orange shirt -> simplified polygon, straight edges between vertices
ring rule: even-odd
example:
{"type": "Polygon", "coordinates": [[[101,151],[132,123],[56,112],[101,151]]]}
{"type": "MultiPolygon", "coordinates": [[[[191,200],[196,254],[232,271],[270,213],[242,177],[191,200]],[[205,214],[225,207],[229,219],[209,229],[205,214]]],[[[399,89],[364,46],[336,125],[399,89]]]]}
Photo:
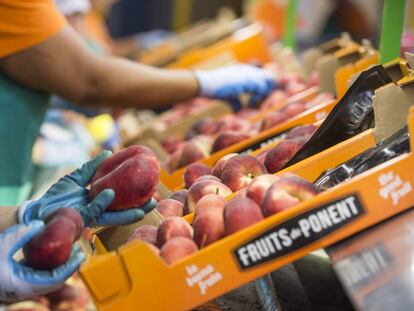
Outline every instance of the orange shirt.
{"type": "Polygon", "coordinates": [[[36,45],[46,40],[57,33],[64,27],[66,22],[64,17],[56,8],[53,0],[0,0],[0,58],[16,53],[36,45]]]}

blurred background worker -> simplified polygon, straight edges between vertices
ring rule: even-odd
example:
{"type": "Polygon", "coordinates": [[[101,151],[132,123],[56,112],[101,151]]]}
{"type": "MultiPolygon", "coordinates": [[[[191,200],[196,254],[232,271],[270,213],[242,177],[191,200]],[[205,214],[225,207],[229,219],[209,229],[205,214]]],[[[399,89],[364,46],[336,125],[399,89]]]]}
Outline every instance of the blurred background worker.
{"type": "MultiPolygon", "coordinates": [[[[113,6],[120,1],[118,0],[91,0],[90,10],[86,13],[83,28],[83,34],[85,34],[91,39],[98,43],[110,54],[122,56],[132,56],[141,50],[150,48],[170,37],[172,33],[165,29],[154,29],[152,28],[131,33],[129,35],[116,38],[112,37],[110,30],[105,22],[109,16],[113,6]]],[[[139,10],[134,10],[134,16],[133,18],[135,22],[148,18],[148,12],[146,9],[147,4],[142,1],[139,1],[139,10]]]]}
{"type": "Polygon", "coordinates": [[[244,93],[250,93],[255,100],[263,99],[274,87],[273,76],[264,70],[246,65],[236,65],[212,71],[165,70],[142,65],[130,61],[109,56],[97,56],[87,48],[82,40],[68,24],[52,0],[0,0],[0,137],[3,144],[0,153],[0,205],[18,205],[29,196],[32,185],[32,148],[48,106],[49,94],[56,94],[80,106],[135,107],[140,108],[161,106],[199,96],[229,100],[236,109],[240,107],[239,96],[244,93]]]}

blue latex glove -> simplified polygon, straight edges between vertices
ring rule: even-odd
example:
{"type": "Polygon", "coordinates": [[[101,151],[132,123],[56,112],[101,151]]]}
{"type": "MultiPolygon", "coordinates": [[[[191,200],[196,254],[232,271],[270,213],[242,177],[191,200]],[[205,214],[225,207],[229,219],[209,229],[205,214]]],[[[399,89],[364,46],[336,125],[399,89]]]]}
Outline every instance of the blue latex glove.
{"type": "Polygon", "coordinates": [[[233,109],[237,111],[241,108],[240,96],[248,92],[251,96],[248,104],[251,106],[267,97],[276,85],[274,77],[269,71],[249,65],[239,64],[235,65],[227,66],[219,69],[207,71],[200,70],[193,72],[198,80],[200,88],[200,96],[204,97],[228,100],[231,104],[233,109]]]}
{"type": "Polygon", "coordinates": [[[36,270],[26,266],[24,264],[13,259],[14,255],[29,241],[43,230],[44,226],[43,222],[38,220],[30,222],[28,225],[17,225],[12,227],[0,234],[0,301],[11,303],[51,292],[60,288],[65,280],[71,276],[78,268],[81,262],[85,260],[85,256],[82,252],[79,247],[75,246],[73,248],[71,257],[67,262],[51,271],[43,270],[36,270]]]}
{"type": "Polygon", "coordinates": [[[90,200],[87,187],[97,168],[103,160],[112,154],[110,151],[103,151],[96,157],[87,162],[80,168],[62,178],[55,184],[39,199],[35,201],[28,201],[19,208],[19,221],[22,223],[27,223],[32,220],[38,219],[43,220],[49,215],[58,209],[64,207],[74,208],[80,213],[83,218],[85,226],[90,226],[94,224],[103,225],[124,225],[136,222],[143,219],[146,213],[152,210],[156,205],[156,201],[152,199],[142,206],[138,208],[129,209],[125,211],[105,212],[105,209],[110,205],[113,200],[115,195],[112,189],[106,189],[99,193],[94,200],[90,200]]]}

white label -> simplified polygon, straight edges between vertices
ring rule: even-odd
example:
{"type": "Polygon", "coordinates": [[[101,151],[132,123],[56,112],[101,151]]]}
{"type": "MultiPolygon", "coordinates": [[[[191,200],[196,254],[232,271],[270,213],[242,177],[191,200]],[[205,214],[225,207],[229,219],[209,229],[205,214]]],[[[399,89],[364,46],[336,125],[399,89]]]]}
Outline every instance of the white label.
{"type": "Polygon", "coordinates": [[[397,205],[402,198],[412,191],[412,184],[408,181],[403,181],[400,176],[395,174],[394,172],[390,171],[390,172],[382,174],[379,176],[378,180],[381,187],[379,191],[380,196],[385,200],[391,199],[392,205],[397,205]]]}
{"type": "Polygon", "coordinates": [[[317,113],[316,113],[315,117],[317,121],[324,119],[325,119],[326,115],[327,117],[327,112],[325,111],[321,111],[317,113]]]}
{"type": "Polygon", "coordinates": [[[222,279],[222,275],[217,271],[216,272],[213,265],[210,264],[201,269],[200,269],[195,265],[191,265],[186,267],[187,276],[186,281],[188,286],[191,287],[198,285],[201,295],[205,295],[209,287],[211,287],[222,279]]]}

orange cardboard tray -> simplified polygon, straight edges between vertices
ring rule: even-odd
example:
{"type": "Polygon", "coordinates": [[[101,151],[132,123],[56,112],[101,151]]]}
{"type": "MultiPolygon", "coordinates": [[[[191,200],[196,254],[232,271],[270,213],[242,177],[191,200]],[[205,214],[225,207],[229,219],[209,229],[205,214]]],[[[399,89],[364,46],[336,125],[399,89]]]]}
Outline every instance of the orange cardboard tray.
{"type": "MultiPolygon", "coordinates": [[[[414,164],[414,154],[409,152],[384,163],[348,181],[338,185],[288,210],[279,213],[223,239],[172,265],[168,266],[143,243],[136,242],[120,247],[118,251],[91,257],[79,270],[99,310],[188,310],[217,297],[250,281],[258,278],[317,249],[326,247],[346,238],[411,207],[414,201],[411,185],[414,181],[411,171],[414,164]],[[399,184],[394,183],[396,179],[401,180],[399,184]]],[[[342,144],[336,145],[333,154],[348,154],[347,159],[351,157],[349,145],[362,138],[358,136],[350,139],[342,144]]],[[[414,109],[411,109],[409,117],[410,144],[414,146],[414,109]]],[[[314,170],[319,170],[319,174],[328,168],[313,160],[314,170]]],[[[360,135],[367,135],[374,139],[372,129],[360,135]]],[[[315,156],[304,161],[311,161],[315,156]]]]}

